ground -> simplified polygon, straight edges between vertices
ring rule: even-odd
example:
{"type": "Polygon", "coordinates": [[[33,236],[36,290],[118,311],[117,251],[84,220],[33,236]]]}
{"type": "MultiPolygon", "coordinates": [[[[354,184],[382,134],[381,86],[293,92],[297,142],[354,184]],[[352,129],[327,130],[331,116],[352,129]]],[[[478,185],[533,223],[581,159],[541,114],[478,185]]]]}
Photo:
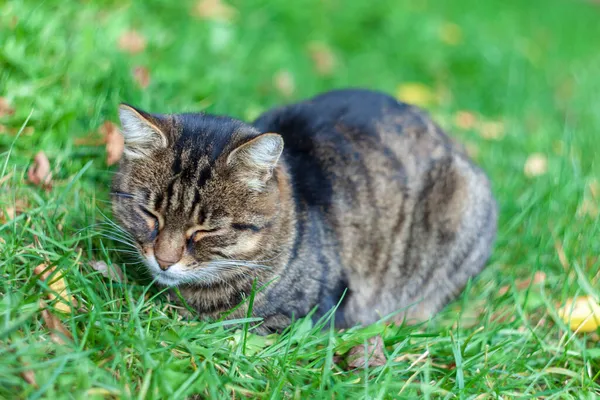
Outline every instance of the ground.
{"type": "Polygon", "coordinates": [[[336,0],[196,2],[158,1],[32,1],[2,1],[0,25],[0,398],[182,398],[194,394],[211,398],[520,398],[592,398],[600,393],[600,353],[598,332],[576,333],[559,317],[558,308],[575,295],[598,299],[600,251],[598,133],[600,129],[600,55],[598,48],[600,6],[591,2],[570,0],[490,1],[348,1],[336,0]],[[108,188],[115,166],[108,166],[99,128],[106,121],[116,122],[116,106],[123,100],[154,112],[205,111],[251,119],[269,107],[313,95],[326,89],[351,86],[378,89],[425,106],[437,121],[462,143],[490,176],[501,210],[496,248],[485,271],[468,285],[461,297],[432,320],[418,326],[377,324],[341,332],[302,319],[281,335],[261,337],[222,320],[209,323],[181,319],[160,291],[149,285],[119,242],[110,238],[108,188]],[[384,339],[386,363],[356,370],[341,360],[350,348],[378,334],[384,339]],[[53,179],[43,187],[29,182],[27,171],[40,150],[48,156],[53,179]],[[128,279],[106,277],[92,267],[92,260],[125,269],[128,279]],[[46,282],[36,274],[45,268],[55,268],[46,282]]]}

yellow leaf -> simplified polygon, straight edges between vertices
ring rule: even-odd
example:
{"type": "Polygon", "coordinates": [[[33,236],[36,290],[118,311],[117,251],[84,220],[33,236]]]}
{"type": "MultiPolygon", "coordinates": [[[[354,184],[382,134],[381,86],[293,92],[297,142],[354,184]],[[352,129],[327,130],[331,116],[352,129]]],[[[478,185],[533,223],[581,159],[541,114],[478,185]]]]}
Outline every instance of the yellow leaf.
{"type": "Polygon", "coordinates": [[[445,23],[440,26],[439,32],[439,36],[442,41],[448,45],[455,46],[461,43],[462,39],[462,32],[461,28],[457,25],[453,23],[445,23]]]}
{"type": "Polygon", "coordinates": [[[583,296],[573,299],[569,299],[563,307],[558,310],[558,314],[564,322],[568,324],[571,330],[579,332],[593,332],[598,329],[600,322],[600,305],[590,296],[583,296]]]}
{"type": "Polygon", "coordinates": [[[504,125],[502,121],[482,121],[479,125],[479,133],[482,138],[489,140],[498,140],[502,138],[504,134],[504,125]]]}
{"type": "Polygon", "coordinates": [[[195,12],[196,16],[202,19],[211,20],[230,21],[237,16],[237,10],[233,7],[225,3],[220,0],[201,0],[196,3],[195,12]]]}
{"type": "Polygon", "coordinates": [[[397,87],[396,94],[397,99],[401,101],[423,107],[430,105],[435,102],[435,95],[430,87],[418,82],[409,82],[401,84],[397,87]]]}
{"type": "MultiPolygon", "coordinates": [[[[76,305],[76,301],[72,296],[68,294],[65,280],[64,280],[62,271],[59,271],[53,275],[50,282],[46,282],[52,291],[47,296],[49,300],[59,300],[54,303],[55,309],[65,313],[71,313],[71,304],[76,305]]],[[[48,269],[46,264],[41,264],[34,268],[34,273],[44,280],[47,280],[55,269],[55,266],[48,269]]]]}

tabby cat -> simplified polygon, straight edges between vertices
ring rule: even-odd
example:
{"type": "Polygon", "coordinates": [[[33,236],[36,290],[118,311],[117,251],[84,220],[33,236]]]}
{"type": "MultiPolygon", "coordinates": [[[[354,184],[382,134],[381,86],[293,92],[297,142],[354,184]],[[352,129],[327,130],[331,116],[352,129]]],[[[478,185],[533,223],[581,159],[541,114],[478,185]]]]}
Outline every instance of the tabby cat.
{"type": "MultiPolygon", "coordinates": [[[[316,307],[315,319],[339,304],[334,318],[337,328],[369,323],[395,312],[395,319],[427,319],[461,291],[468,279],[480,272],[489,256],[496,232],[497,208],[487,177],[422,111],[382,93],[355,89],[331,91],[303,102],[267,111],[251,124],[227,117],[200,113],[174,114],[150,114],[122,104],[119,111],[126,149],[113,183],[113,213],[122,228],[134,239],[148,269],[159,284],[179,287],[185,300],[203,317],[216,318],[248,298],[254,284],[260,288],[253,301],[253,316],[263,317],[263,328],[277,331],[289,325],[292,319],[304,316],[316,307]]],[[[247,315],[247,304],[230,313],[230,319],[247,315]]]]}

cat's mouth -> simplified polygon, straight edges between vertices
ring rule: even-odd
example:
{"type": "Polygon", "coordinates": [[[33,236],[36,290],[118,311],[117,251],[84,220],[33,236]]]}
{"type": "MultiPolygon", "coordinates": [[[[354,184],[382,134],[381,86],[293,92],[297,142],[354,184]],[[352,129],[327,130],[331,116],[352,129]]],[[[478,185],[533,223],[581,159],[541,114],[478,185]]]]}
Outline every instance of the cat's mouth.
{"type": "Polygon", "coordinates": [[[145,255],[146,264],[155,280],[159,284],[167,286],[176,286],[184,284],[202,284],[209,285],[220,279],[214,272],[210,272],[205,268],[198,268],[198,266],[192,270],[183,262],[178,262],[172,265],[166,270],[161,269],[159,264],[154,255],[145,255]]]}
{"type": "Polygon", "coordinates": [[[167,286],[175,286],[189,281],[189,277],[183,269],[183,266],[179,263],[175,263],[166,270],[161,269],[159,264],[154,255],[148,255],[145,257],[146,263],[157,283],[167,286]]]}

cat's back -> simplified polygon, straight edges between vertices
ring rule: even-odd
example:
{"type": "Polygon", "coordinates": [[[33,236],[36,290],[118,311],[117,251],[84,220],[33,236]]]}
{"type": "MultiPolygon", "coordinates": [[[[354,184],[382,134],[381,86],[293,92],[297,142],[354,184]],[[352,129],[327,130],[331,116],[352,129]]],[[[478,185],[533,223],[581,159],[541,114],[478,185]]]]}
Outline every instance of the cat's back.
{"type": "Polygon", "coordinates": [[[438,309],[462,287],[468,278],[480,271],[489,254],[495,233],[497,213],[489,182],[483,171],[471,162],[459,145],[455,143],[420,109],[400,102],[388,95],[367,90],[352,89],[328,92],[303,102],[268,111],[254,123],[260,131],[280,133],[284,139],[284,160],[291,174],[301,236],[307,236],[302,267],[304,272],[308,266],[319,272],[321,265],[328,265],[328,276],[335,275],[350,291],[342,311],[350,323],[370,323],[377,319],[374,310],[382,316],[409,305],[420,299],[425,299],[411,315],[424,318],[438,309]],[[319,259],[311,261],[314,254],[322,255],[319,259]]]}
{"type": "Polygon", "coordinates": [[[348,183],[355,183],[374,173],[370,179],[400,181],[406,186],[412,176],[423,172],[431,161],[451,153],[462,154],[462,149],[451,142],[438,126],[434,124],[424,112],[417,108],[400,102],[387,94],[363,89],[346,89],[327,92],[306,101],[270,110],[258,118],[253,124],[262,132],[276,132],[283,136],[285,144],[284,153],[292,171],[299,181],[305,180],[311,185],[319,183],[318,187],[328,188],[327,181],[334,177],[339,181],[344,180],[348,183]]]}

